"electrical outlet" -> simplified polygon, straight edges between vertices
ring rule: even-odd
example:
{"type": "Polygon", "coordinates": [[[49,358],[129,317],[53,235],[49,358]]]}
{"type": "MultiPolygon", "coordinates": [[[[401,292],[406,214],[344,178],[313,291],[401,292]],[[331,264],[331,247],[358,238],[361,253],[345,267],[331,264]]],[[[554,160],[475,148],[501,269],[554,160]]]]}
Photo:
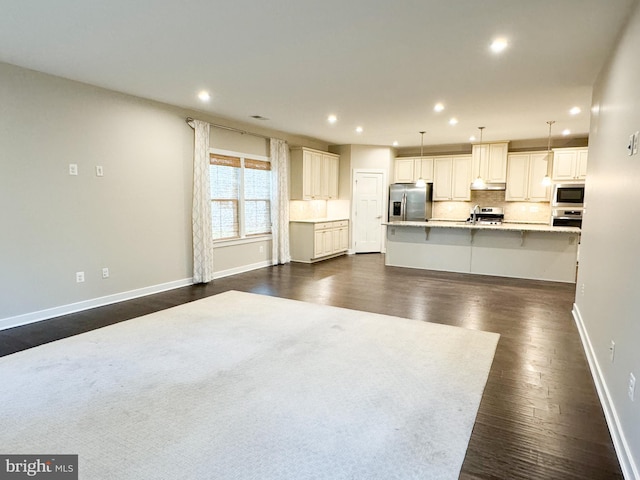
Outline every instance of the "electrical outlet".
{"type": "Polygon", "coordinates": [[[628,391],[628,395],[631,401],[635,401],[635,387],[636,381],[635,377],[632,372],[629,375],[628,391]]]}
{"type": "Polygon", "coordinates": [[[102,278],[104,279],[109,278],[110,275],[109,268],[106,267],[102,269],[102,278]]]}
{"type": "Polygon", "coordinates": [[[614,362],[615,354],[615,343],[612,339],[610,342],[609,352],[610,350],[610,360],[612,364],[614,362]]]}
{"type": "Polygon", "coordinates": [[[95,168],[96,172],[96,176],[101,177],[104,175],[103,167],[101,166],[96,166],[95,168]]]}
{"type": "Polygon", "coordinates": [[[83,272],[76,272],[76,281],[77,283],[81,283],[85,281],[85,273],[83,272]]]}
{"type": "Polygon", "coordinates": [[[69,164],[69,175],[76,176],[78,175],[78,165],[76,164],[69,164]]]}
{"type": "Polygon", "coordinates": [[[632,151],[632,155],[636,155],[638,152],[638,144],[640,140],[640,131],[636,131],[634,135],[633,134],[634,139],[632,151]]]}
{"type": "Polygon", "coordinates": [[[581,285],[580,291],[582,296],[584,296],[585,292],[585,285],[584,283],[582,284],[581,285]]]}

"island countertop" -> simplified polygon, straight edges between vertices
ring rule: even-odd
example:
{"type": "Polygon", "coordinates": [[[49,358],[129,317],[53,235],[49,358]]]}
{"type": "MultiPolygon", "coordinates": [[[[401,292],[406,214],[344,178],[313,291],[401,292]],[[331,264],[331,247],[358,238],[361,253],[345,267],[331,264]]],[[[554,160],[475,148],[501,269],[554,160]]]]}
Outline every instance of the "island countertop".
{"type": "Polygon", "coordinates": [[[581,229],[577,227],[567,227],[553,226],[546,224],[541,224],[512,222],[505,222],[496,225],[486,224],[474,224],[463,221],[433,220],[425,222],[413,221],[403,221],[385,222],[382,224],[392,227],[409,227],[432,228],[445,228],[475,230],[522,231],[560,233],[568,233],[581,234],[581,229]]]}
{"type": "Polygon", "coordinates": [[[531,223],[473,224],[462,221],[431,220],[426,222],[387,222],[385,264],[392,266],[531,279],[575,283],[580,229],[575,227],[559,227],[538,223],[531,223]]]}

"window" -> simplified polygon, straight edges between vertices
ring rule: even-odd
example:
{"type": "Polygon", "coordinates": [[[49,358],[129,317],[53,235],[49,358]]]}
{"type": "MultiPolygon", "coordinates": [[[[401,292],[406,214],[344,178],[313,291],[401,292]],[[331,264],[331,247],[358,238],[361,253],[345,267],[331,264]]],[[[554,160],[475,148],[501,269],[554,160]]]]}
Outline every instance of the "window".
{"type": "Polygon", "coordinates": [[[212,153],[210,157],[210,183],[212,203],[212,224],[214,240],[236,239],[259,235],[271,234],[270,202],[271,192],[271,163],[267,160],[212,153]]]}

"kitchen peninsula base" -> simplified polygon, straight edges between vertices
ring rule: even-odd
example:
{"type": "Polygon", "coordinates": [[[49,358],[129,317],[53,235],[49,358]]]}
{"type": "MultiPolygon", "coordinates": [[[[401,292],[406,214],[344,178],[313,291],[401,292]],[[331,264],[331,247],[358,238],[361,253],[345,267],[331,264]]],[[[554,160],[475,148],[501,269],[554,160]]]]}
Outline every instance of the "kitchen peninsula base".
{"type": "Polygon", "coordinates": [[[552,227],[540,228],[486,228],[469,226],[462,228],[451,228],[413,224],[407,225],[389,223],[387,230],[386,264],[392,266],[531,279],[575,283],[576,279],[577,253],[579,238],[579,230],[570,228],[560,229],[552,227]]]}

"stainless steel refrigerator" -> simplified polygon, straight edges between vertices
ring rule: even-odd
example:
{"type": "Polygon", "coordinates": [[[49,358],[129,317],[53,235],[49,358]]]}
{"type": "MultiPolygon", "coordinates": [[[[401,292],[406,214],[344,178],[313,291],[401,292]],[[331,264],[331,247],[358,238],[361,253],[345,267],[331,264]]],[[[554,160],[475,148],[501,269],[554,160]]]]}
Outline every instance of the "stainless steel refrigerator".
{"type": "Polygon", "coordinates": [[[389,204],[389,210],[388,217],[390,222],[397,221],[426,221],[432,217],[432,184],[428,183],[423,187],[419,187],[412,183],[399,183],[390,185],[389,204]]]}

